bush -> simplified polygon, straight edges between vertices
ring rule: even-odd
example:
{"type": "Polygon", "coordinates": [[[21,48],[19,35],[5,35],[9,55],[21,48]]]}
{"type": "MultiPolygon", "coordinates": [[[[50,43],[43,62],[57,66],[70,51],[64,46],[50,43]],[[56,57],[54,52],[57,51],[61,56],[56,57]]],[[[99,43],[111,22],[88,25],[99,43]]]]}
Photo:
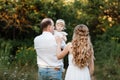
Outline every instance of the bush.
{"type": "Polygon", "coordinates": [[[0,39],[0,65],[4,65],[8,66],[10,64],[9,57],[11,57],[10,54],[10,52],[12,48],[12,42],[13,41],[9,40],[7,42],[3,40],[5,39],[0,39]]]}
{"type": "Polygon", "coordinates": [[[29,66],[37,64],[36,63],[36,55],[35,51],[33,47],[29,47],[23,46],[24,47],[19,47],[16,54],[16,58],[15,62],[20,66],[25,65],[29,65],[29,66]]]}
{"type": "Polygon", "coordinates": [[[96,72],[95,71],[97,79],[98,80],[104,79],[109,80],[118,80],[120,79],[119,74],[120,76],[120,68],[119,70],[120,64],[120,53],[119,55],[120,51],[119,48],[120,50],[120,44],[117,43],[113,41],[109,42],[99,42],[97,43],[96,41],[95,48],[95,53],[96,59],[95,64],[96,70],[95,68],[96,72]]]}
{"type": "Polygon", "coordinates": [[[1,80],[24,80],[22,79],[27,80],[36,80],[37,76],[37,71],[36,56],[35,51],[32,45],[31,44],[32,41],[28,40],[20,41],[10,40],[0,39],[0,44],[1,42],[0,47],[0,76],[1,80]],[[28,42],[30,43],[27,43],[28,42]]]}
{"type": "Polygon", "coordinates": [[[120,68],[119,70],[120,64],[120,46],[119,39],[120,37],[119,32],[118,30],[120,29],[117,25],[117,27],[114,27],[107,30],[103,35],[98,38],[100,39],[96,39],[94,46],[96,60],[95,63],[95,71],[97,80],[118,80],[120,79],[119,74],[120,76],[120,68]]]}

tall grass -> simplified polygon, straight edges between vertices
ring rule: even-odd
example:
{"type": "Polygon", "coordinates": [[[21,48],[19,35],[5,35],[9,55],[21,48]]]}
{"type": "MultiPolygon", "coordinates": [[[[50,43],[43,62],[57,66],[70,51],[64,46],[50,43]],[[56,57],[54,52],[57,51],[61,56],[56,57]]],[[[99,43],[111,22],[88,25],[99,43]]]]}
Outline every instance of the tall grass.
{"type": "Polygon", "coordinates": [[[13,51],[14,46],[15,46],[21,43],[17,42],[14,42],[10,40],[4,41],[6,40],[0,39],[0,44],[1,42],[0,47],[0,79],[3,80],[37,80],[37,72],[36,57],[35,51],[33,47],[34,46],[29,46],[25,44],[18,46],[17,49],[14,50],[16,51],[13,51]],[[16,52],[14,53],[12,52],[16,52]]]}
{"type": "Polygon", "coordinates": [[[120,43],[119,43],[116,41],[110,41],[106,42],[102,41],[98,42],[100,41],[96,42],[95,47],[95,54],[96,58],[95,63],[95,75],[97,79],[98,80],[119,80],[120,78],[119,74],[120,76],[120,43]]]}

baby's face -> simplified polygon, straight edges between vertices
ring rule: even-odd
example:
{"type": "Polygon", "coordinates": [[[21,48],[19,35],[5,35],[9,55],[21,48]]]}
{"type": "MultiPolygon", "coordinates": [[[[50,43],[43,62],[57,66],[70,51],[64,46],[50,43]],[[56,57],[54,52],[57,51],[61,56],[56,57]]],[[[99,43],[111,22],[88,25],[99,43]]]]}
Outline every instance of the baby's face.
{"type": "Polygon", "coordinates": [[[64,28],[64,24],[60,23],[56,24],[56,30],[58,31],[62,31],[64,28]]]}

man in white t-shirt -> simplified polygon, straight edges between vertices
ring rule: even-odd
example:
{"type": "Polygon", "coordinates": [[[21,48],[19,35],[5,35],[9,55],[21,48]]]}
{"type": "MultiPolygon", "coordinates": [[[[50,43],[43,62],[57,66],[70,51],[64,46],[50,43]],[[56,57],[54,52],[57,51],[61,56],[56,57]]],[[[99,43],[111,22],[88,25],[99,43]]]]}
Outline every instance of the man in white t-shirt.
{"type": "Polygon", "coordinates": [[[57,49],[57,45],[56,40],[53,34],[54,28],[54,24],[53,20],[49,18],[46,18],[42,20],[40,24],[42,31],[43,31],[41,35],[35,37],[34,42],[34,47],[36,51],[37,55],[37,62],[39,70],[38,71],[38,80],[62,80],[62,73],[61,64],[59,60],[57,58],[56,53],[57,49]]]}

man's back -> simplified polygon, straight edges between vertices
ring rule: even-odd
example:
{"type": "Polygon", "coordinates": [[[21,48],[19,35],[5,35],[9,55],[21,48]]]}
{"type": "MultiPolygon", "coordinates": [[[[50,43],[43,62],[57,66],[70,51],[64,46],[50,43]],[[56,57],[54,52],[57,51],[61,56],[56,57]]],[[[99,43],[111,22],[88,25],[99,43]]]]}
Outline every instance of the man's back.
{"type": "Polygon", "coordinates": [[[56,66],[54,67],[59,66],[60,66],[60,64],[58,60],[57,59],[56,54],[56,50],[57,46],[55,38],[52,34],[53,33],[47,32],[43,32],[42,35],[38,36],[34,39],[34,46],[36,50],[37,54],[37,64],[41,66],[56,66]]]}
{"type": "Polygon", "coordinates": [[[37,55],[38,72],[38,80],[62,80],[62,70],[60,66],[62,65],[60,64],[58,59],[57,58],[56,53],[58,48],[55,37],[54,37],[52,33],[54,32],[54,23],[52,19],[50,18],[44,18],[40,23],[40,27],[42,31],[42,34],[36,37],[35,36],[34,43],[34,47],[36,51],[37,55]]]}

